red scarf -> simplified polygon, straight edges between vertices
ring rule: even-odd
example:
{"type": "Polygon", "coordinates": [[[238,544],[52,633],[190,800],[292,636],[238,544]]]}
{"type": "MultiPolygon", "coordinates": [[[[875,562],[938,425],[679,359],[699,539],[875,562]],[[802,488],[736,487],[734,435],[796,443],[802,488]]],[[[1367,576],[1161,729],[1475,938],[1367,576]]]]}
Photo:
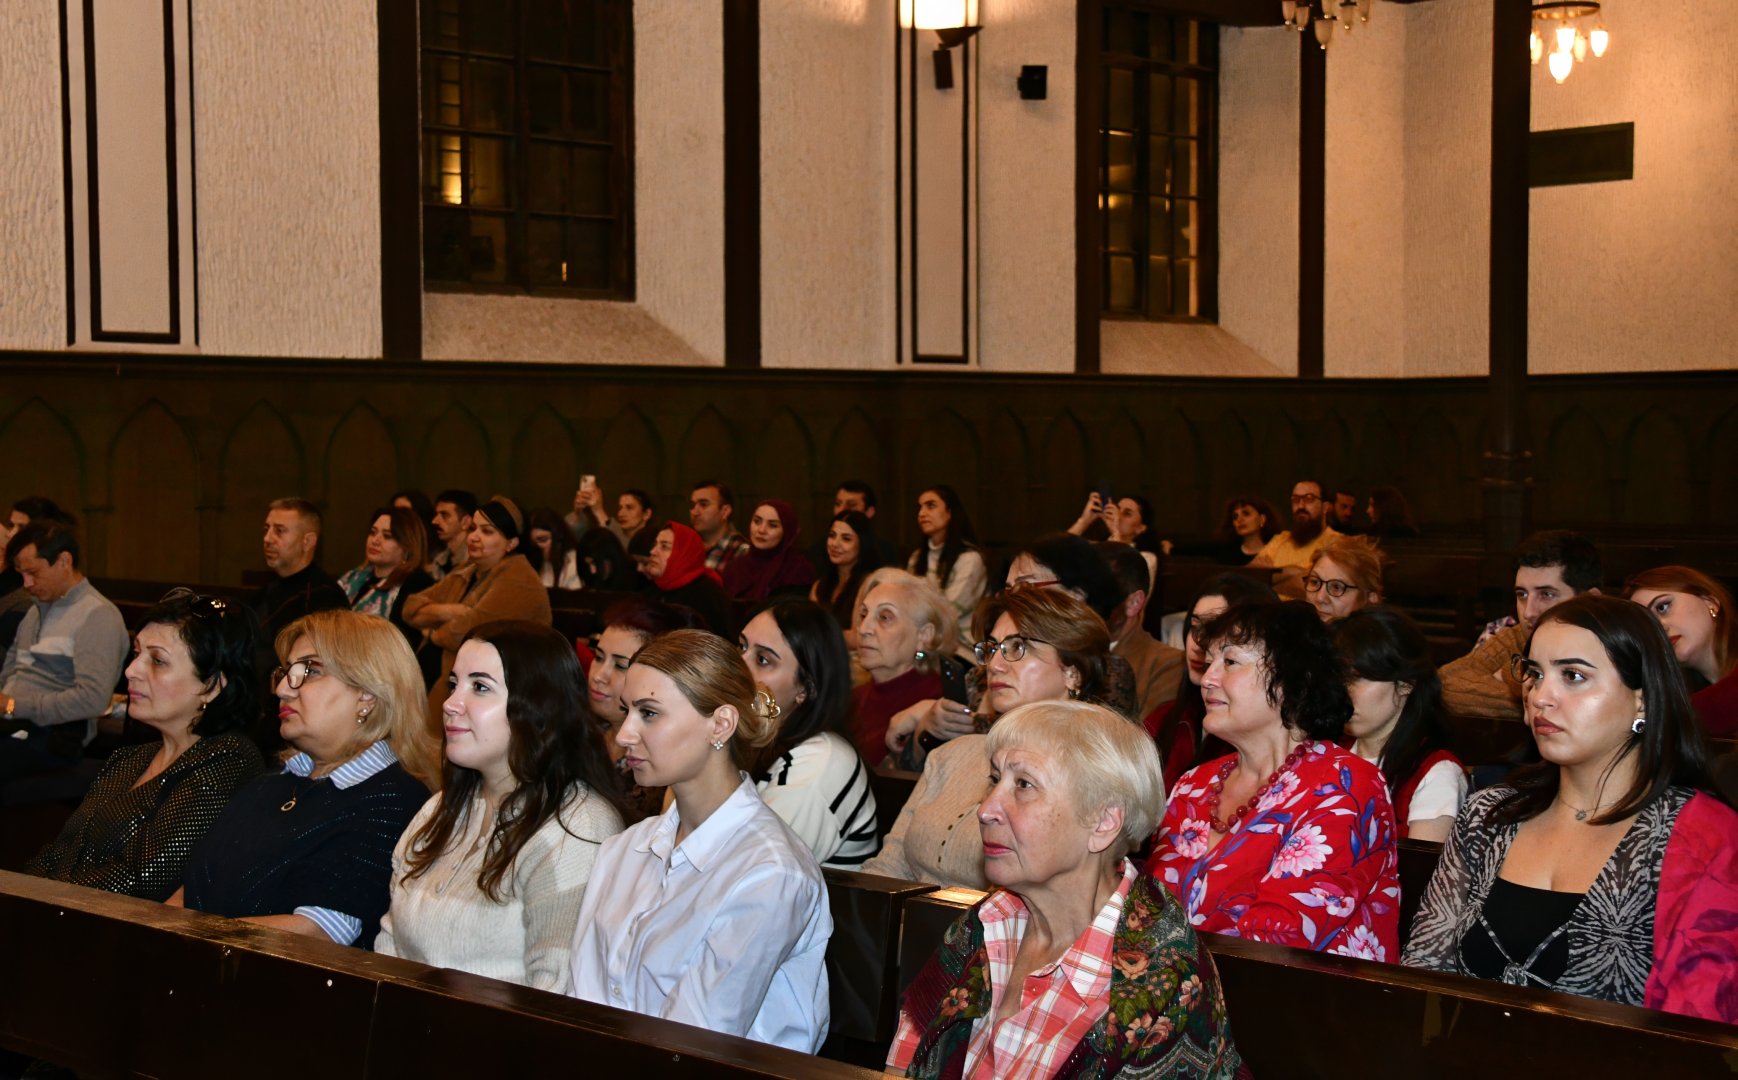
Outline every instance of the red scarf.
{"type": "Polygon", "coordinates": [[[697,532],[687,525],[670,520],[662,527],[673,532],[673,546],[662,574],[653,581],[661,591],[669,592],[687,585],[703,575],[711,578],[715,584],[720,582],[718,574],[705,565],[706,547],[697,532]]]}

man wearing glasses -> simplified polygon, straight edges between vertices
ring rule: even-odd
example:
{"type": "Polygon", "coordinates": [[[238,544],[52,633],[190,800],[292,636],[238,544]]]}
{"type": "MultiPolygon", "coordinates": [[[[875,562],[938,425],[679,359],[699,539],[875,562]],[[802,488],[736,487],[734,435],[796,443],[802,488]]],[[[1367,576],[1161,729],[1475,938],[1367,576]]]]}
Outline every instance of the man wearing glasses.
{"type": "Polygon", "coordinates": [[[1274,536],[1250,562],[1251,567],[1272,567],[1275,571],[1273,587],[1283,599],[1305,599],[1302,581],[1318,548],[1342,535],[1326,524],[1322,485],[1314,480],[1300,480],[1292,488],[1290,504],[1293,517],[1290,529],[1274,536]]]}

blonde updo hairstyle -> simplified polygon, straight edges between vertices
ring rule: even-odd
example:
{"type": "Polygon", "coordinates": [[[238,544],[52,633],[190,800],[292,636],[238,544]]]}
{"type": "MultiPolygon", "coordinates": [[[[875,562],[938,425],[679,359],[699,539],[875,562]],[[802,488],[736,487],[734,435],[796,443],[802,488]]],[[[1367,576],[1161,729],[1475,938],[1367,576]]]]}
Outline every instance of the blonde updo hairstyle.
{"type": "Polygon", "coordinates": [[[703,716],[711,716],[725,705],[735,708],[738,718],[731,742],[732,755],[740,768],[755,757],[754,751],[771,743],[779,732],[778,708],[771,694],[755,683],[739,650],[717,635],[705,630],[674,630],[652,638],[634,654],[631,664],[644,666],[668,676],[685,698],[703,716]]]}

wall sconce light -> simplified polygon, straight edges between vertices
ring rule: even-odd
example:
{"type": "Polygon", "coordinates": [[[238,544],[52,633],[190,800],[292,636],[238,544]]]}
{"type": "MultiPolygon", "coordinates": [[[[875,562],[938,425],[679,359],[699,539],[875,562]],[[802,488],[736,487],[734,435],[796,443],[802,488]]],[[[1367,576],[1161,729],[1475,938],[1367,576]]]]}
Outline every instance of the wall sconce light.
{"type": "Polygon", "coordinates": [[[934,53],[935,87],[939,90],[952,89],[954,85],[951,50],[963,44],[983,28],[976,24],[976,0],[903,0],[902,6],[908,14],[907,24],[916,29],[934,30],[940,42],[934,53]]]}

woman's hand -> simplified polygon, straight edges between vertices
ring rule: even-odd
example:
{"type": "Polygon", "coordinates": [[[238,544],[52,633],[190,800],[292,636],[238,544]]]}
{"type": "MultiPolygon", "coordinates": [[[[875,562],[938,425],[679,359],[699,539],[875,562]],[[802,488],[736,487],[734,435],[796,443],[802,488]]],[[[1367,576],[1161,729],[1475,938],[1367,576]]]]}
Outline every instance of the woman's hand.
{"type": "Polygon", "coordinates": [[[1084,534],[1094,521],[1104,518],[1105,512],[1105,504],[1096,490],[1090,493],[1079,518],[1066,530],[1072,534],[1079,535],[1084,534]]]}
{"type": "Polygon", "coordinates": [[[944,698],[921,701],[896,714],[891,720],[886,738],[887,746],[894,752],[901,751],[914,735],[928,735],[939,741],[947,741],[974,731],[974,720],[967,705],[944,698]]]}
{"type": "Polygon", "coordinates": [[[424,628],[437,627],[469,613],[469,606],[461,603],[453,602],[449,603],[435,603],[424,606],[418,613],[416,624],[424,628]]]}

